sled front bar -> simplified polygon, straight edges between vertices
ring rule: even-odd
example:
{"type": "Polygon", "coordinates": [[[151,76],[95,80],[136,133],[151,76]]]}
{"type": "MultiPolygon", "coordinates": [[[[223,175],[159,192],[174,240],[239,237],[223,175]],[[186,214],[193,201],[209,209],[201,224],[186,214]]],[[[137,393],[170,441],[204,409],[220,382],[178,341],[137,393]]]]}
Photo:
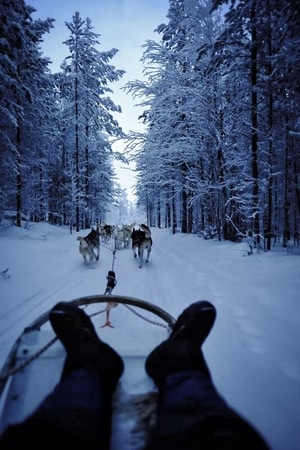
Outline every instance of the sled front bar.
{"type": "MultiPolygon", "coordinates": [[[[81,297],[70,301],[68,303],[80,306],[98,303],[117,303],[134,306],[138,307],[154,314],[164,320],[172,330],[176,320],[171,315],[161,308],[154,304],[137,298],[124,296],[112,295],[94,295],[92,296],[81,297]]],[[[14,343],[3,367],[0,373],[0,398],[5,387],[7,380],[5,376],[13,367],[15,362],[15,358],[21,338],[24,333],[28,333],[34,330],[39,330],[42,325],[46,323],[49,319],[50,310],[41,315],[24,329],[24,330],[14,343]]]]}

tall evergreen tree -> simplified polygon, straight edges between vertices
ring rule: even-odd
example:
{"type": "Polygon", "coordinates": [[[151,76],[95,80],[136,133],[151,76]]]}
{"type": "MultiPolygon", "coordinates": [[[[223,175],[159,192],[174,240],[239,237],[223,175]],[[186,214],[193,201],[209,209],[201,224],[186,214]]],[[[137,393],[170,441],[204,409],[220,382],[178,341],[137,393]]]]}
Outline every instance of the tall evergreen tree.
{"type": "Polygon", "coordinates": [[[53,19],[41,20],[34,21],[30,15],[36,10],[31,6],[27,6],[23,0],[2,0],[0,7],[0,31],[1,35],[0,52],[1,99],[0,103],[1,117],[1,158],[3,162],[1,170],[1,177],[2,205],[7,208],[15,209],[17,214],[16,222],[19,227],[21,223],[21,214],[23,210],[26,193],[26,183],[36,154],[31,154],[30,150],[35,134],[34,118],[38,116],[39,109],[41,105],[38,100],[40,95],[40,90],[44,88],[42,79],[49,63],[46,58],[42,58],[39,46],[44,33],[48,32],[52,26],[53,19]]]}
{"type": "Polygon", "coordinates": [[[106,206],[112,198],[113,192],[113,172],[111,164],[111,145],[106,136],[112,136],[121,137],[123,133],[117,122],[113,117],[112,112],[121,112],[121,108],[115,105],[107,94],[112,92],[108,84],[118,80],[125,73],[108,64],[118,50],[114,49],[107,52],[99,52],[96,47],[99,35],[94,33],[90,19],[81,20],[79,12],[75,12],[72,22],[66,24],[70,32],[70,37],[65,43],[71,52],[63,66],[65,75],[69,81],[68,96],[67,100],[68,104],[67,108],[71,110],[72,121],[68,127],[71,133],[71,140],[68,138],[69,165],[67,170],[69,182],[68,190],[72,198],[70,214],[74,217],[74,222],[78,231],[81,227],[89,227],[92,220],[98,220],[101,215],[101,207],[104,212],[106,206]],[[94,198],[98,198],[98,204],[95,205],[94,198]]]}
{"type": "MultiPolygon", "coordinates": [[[[241,64],[234,53],[236,42],[244,43],[247,54],[245,56],[249,62],[251,106],[251,141],[253,200],[251,219],[254,232],[264,234],[267,238],[267,248],[271,249],[271,236],[283,234],[284,246],[291,235],[291,228],[296,232],[299,225],[299,213],[292,198],[296,190],[293,180],[294,176],[292,166],[297,168],[297,161],[293,166],[288,162],[295,157],[291,150],[292,142],[288,130],[296,128],[298,116],[295,112],[299,103],[299,78],[296,82],[295,74],[299,65],[299,28],[300,18],[294,0],[284,2],[280,1],[242,0],[244,1],[233,0],[226,16],[226,30],[219,40],[219,47],[230,53],[230,62],[232,69],[241,64]],[[287,92],[294,92],[290,96],[287,92]]],[[[214,0],[213,9],[227,2],[220,0],[214,0]]]]}
{"type": "MultiPolygon", "coordinates": [[[[143,94],[147,96],[149,102],[142,104],[150,109],[143,115],[149,127],[145,140],[145,154],[148,160],[153,156],[150,173],[141,175],[141,193],[146,178],[148,193],[146,201],[149,205],[149,194],[151,203],[155,204],[157,197],[154,186],[163,196],[159,204],[159,212],[166,217],[170,216],[164,212],[171,208],[174,225],[178,222],[183,232],[190,232],[197,227],[193,210],[196,195],[202,195],[197,190],[200,185],[198,181],[200,172],[203,168],[203,163],[207,158],[207,153],[212,137],[211,133],[207,131],[207,126],[212,127],[212,123],[208,117],[211,112],[211,119],[213,115],[209,94],[213,78],[208,78],[205,62],[197,60],[199,47],[205,42],[211,40],[214,33],[214,22],[209,13],[210,2],[189,0],[171,1],[168,15],[169,23],[160,25],[157,29],[162,35],[162,44],[147,40],[143,60],[146,66],[145,73],[148,77],[149,83],[132,82],[127,85],[128,91],[137,96],[143,94]],[[150,183],[153,187],[149,192],[150,183]]],[[[146,169],[149,164],[145,164],[143,153],[140,151],[138,169],[142,167],[146,169]]]]}

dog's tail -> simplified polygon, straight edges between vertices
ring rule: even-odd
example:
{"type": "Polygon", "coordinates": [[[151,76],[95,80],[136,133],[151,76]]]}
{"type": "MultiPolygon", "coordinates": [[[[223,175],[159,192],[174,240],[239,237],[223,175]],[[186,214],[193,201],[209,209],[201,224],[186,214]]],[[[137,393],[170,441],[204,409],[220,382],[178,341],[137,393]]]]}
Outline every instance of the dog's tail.
{"type": "Polygon", "coordinates": [[[151,231],[149,227],[144,224],[141,224],[140,227],[145,233],[145,238],[147,239],[151,237],[151,231]]]}
{"type": "Polygon", "coordinates": [[[79,237],[78,235],[77,240],[80,241],[80,246],[84,249],[88,247],[88,244],[84,238],[80,236],[79,237]]]}

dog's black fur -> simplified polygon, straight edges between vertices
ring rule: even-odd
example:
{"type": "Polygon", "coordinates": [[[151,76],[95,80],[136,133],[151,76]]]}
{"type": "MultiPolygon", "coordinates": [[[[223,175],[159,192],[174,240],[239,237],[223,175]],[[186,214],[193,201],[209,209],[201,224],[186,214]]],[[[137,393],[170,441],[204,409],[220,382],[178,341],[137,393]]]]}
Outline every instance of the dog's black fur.
{"type": "Polygon", "coordinates": [[[80,241],[79,250],[83,257],[85,262],[87,262],[86,257],[89,256],[91,262],[94,258],[98,261],[99,260],[100,252],[100,233],[98,227],[96,229],[92,228],[91,232],[86,236],[82,238],[82,237],[78,236],[76,239],[80,241]],[[94,253],[96,249],[97,253],[94,253]]]}
{"type": "Polygon", "coordinates": [[[147,254],[146,261],[148,264],[153,242],[151,236],[151,231],[146,225],[142,224],[140,226],[141,229],[136,230],[136,229],[133,230],[131,236],[132,242],[132,246],[133,254],[135,258],[137,257],[136,250],[138,249],[139,264],[139,268],[142,268],[144,251],[147,250],[147,254]]]}

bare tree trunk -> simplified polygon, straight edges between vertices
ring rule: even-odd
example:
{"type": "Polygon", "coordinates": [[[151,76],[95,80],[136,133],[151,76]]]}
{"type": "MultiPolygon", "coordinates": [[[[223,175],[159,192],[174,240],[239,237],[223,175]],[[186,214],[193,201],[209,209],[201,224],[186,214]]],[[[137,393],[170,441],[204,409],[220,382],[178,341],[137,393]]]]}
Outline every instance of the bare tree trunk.
{"type": "Polygon", "coordinates": [[[169,228],[171,224],[171,210],[169,202],[166,205],[166,210],[165,227],[168,228],[169,228]]]}
{"type": "Polygon", "coordinates": [[[182,185],[183,185],[181,197],[181,232],[183,233],[187,233],[188,229],[188,222],[187,201],[187,192],[185,187],[186,175],[186,165],[184,162],[181,167],[182,185]]]}
{"type": "Polygon", "coordinates": [[[192,233],[193,229],[193,207],[190,205],[189,207],[190,194],[188,197],[188,229],[188,233],[192,233]]]}
{"type": "Polygon", "coordinates": [[[270,3],[268,0],[268,12],[269,10],[268,19],[268,57],[269,55],[268,72],[269,79],[268,86],[268,115],[269,137],[269,166],[268,189],[268,196],[267,215],[266,228],[264,231],[267,238],[267,250],[271,250],[272,229],[273,213],[273,174],[273,139],[272,135],[273,127],[273,99],[270,78],[272,71],[271,56],[272,58],[272,35],[271,28],[270,7],[270,3]]]}
{"type": "Polygon", "coordinates": [[[79,202],[80,188],[79,165],[79,128],[78,119],[79,121],[78,114],[78,81],[76,76],[75,85],[75,160],[76,182],[76,207],[75,205],[76,213],[76,231],[79,232],[80,228],[80,211],[79,202]]]}
{"type": "Polygon", "coordinates": [[[161,228],[161,203],[160,199],[158,199],[157,208],[157,224],[158,228],[161,228]]]}
{"type": "Polygon", "coordinates": [[[21,164],[21,158],[20,154],[21,150],[21,132],[19,124],[17,127],[16,134],[16,149],[17,155],[16,159],[17,163],[16,189],[16,225],[21,228],[21,220],[22,198],[22,185],[21,164]]]}
{"type": "Polygon", "coordinates": [[[285,169],[284,167],[285,172],[284,176],[285,180],[284,185],[284,221],[283,242],[283,247],[287,247],[287,242],[290,238],[290,225],[289,212],[290,208],[289,193],[289,155],[288,142],[288,138],[286,139],[285,156],[285,169]]]}
{"type": "Polygon", "coordinates": [[[175,197],[174,188],[172,188],[172,221],[172,231],[174,235],[176,232],[177,225],[176,212],[176,206],[175,197]]]}
{"type": "Polygon", "coordinates": [[[260,242],[259,235],[260,231],[259,222],[260,224],[259,209],[259,205],[258,160],[258,129],[257,94],[256,90],[257,80],[257,41],[256,18],[256,0],[252,0],[251,15],[251,43],[252,41],[251,50],[251,95],[251,139],[252,157],[251,155],[252,163],[252,173],[253,185],[252,189],[253,203],[253,230],[257,237],[258,243],[260,242]]]}
{"type": "Polygon", "coordinates": [[[76,184],[75,182],[76,188],[75,204],[76,218],[76,231],[79,232],[80,228],[80,182],[79,165],[80,161],[79,154],[79,104],[78,81],[78,53],[77,42],[78,36],[76,35],[76,45],[75,76],[75,162],[76,184]]]}
{"type": "Polygon", "coordinates": [[[84,218],[85,228],[90,228],[91,224],[90,206],[89,191],[90,191],[89,180],[89,144],[88,146],[89,138],[89,127],[90,126],[86,125],[85,140],[86,138],[85,155],[85,207],[85,211],[84,218]]]}

